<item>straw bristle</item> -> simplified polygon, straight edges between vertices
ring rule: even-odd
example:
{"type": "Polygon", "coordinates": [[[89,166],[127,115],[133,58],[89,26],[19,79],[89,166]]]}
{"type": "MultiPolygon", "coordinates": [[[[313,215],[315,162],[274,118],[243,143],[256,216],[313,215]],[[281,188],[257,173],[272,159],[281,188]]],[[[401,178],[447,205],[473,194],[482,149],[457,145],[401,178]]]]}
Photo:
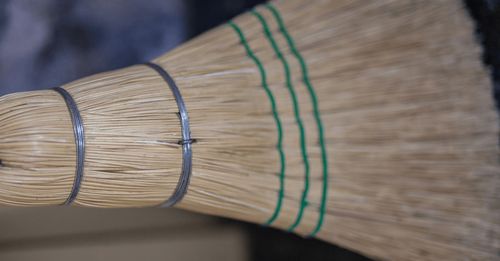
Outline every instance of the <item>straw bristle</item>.
{"type": "MultiPolygon", "coordinates": [[[[458,1],[309,1],[290,0],[275,3],[298,50],[307,63],[310,79],[318,97],[328,158],[328,193],[324,223],[316,237],[362,252],[372,257],[399,260],[495,259],[500,249],[500,174],[498,160],[498,119],[494,109],[487,72],[480,63],[480,48],[474,40],[472,24],[458,1]]],[[[261,71],[246,51],[234,27],[223,25],[154,60],[171,74],[180,88],[189,112],[192,135],[197,141],[193,146],[193,170],[191,184],[180,208],[265,224],[275,212],[280,190],[280,156],[277,148],[278,133],[269,98],[262,85],[261,71]]],[[[167,85],[156,72],[142,64],[88,77],[64,86],[76,100],[85,124],[86,150],[84,179],[75,204],[93,207],[132,207],[155,206],[167,199],[176,187],[181,169],[181,135],[176,103],[167,85]]],[[[0,203],[26,206],[63,204],[71,189],[75,172],[75,145],[69,114],[62,98],[54,90],[12,94],[0,99],[0,203]]],[[[301,66],[270,9],[258,6],[256,15],[248,13],[236,18],[233,22],[243,33],[248,45],[265,69],[268,87],[274,95],[283,130],[283,149],[286,160],[282,208],[273,226],[288,230],[297,220],[305,187],[303,150],[293,102],[287,86],[282,57],[276,54],[258,16],[262,15],[289,66],[293,87],[297,95],[310,169],[308,203],[294,231],[305,236],[314,232],[321,214],[324,177],[318,124],[301,66]]]]}

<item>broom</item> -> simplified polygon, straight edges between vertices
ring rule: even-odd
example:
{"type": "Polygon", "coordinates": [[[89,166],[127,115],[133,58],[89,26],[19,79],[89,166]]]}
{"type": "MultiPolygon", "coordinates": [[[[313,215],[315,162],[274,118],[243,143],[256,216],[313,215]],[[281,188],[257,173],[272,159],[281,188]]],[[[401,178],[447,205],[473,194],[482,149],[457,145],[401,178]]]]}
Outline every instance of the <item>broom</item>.
{"type": "Polygon", "coordinates": [[[500,250],[500,176],[498,157],[498,120],[494,107],[487,72],[480,62],[480,48],[473,37],[473,25],[459,1],[310,1],[288,0],[260,6],[156,59],[152,62],[87,77],[55,89],[12,94],[0,98],[0,204],[19,206],[71,205],[106,208],[168,206],[253,222],[328,241],[379,259],[412,260],[496,259],[500,250]]]}

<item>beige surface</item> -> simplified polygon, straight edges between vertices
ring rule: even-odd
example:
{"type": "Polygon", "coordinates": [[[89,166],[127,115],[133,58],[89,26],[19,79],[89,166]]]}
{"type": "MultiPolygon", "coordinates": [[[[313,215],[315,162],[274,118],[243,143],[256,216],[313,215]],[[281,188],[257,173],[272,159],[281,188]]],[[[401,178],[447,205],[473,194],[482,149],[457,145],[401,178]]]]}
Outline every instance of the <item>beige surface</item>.
{"type": "Polygon", "coordinates": [[[213,218],[171,209],[124,209],[116,210],[65,208],[0,208],[0,260],[4,261],[17,260],[71,260],[75,261],[84,260],[153,260],[245,260],[248,255],[246,237],[242,230],[237,227],[226,225],[213,218]]]}

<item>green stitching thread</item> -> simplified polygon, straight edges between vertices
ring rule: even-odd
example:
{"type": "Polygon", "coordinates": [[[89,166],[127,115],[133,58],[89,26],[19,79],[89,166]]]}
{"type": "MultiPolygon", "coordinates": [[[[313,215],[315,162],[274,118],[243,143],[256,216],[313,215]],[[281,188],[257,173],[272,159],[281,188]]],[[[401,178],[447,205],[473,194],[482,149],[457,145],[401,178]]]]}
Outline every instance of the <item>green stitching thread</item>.
{"type": "Polygon", "coordinates": [[[291,78],[291,74],[288,63],[286,59],[281,52],[277,44],[274,39],[267,23],[261,14],[256,11],[257,10],[252,10],[251,13],[258,18],[262,25],[265,34],[267,38],[271,44],[274,51],[277,56],[281,61],[283,65],[285,73],[286,79],[286,85],[292,99],[294,110],[295,117],[300,133],[300,142],[302,158],[304,163],[305,178],[304,187],[301,199],[301,205],[296,219],[294,223],[290,226],[289,231],[293,231],[300,223],[303,217],[304,211],[308,204],[307,199],[309,188],[310,167],[308,157],[306,141],[306,135],[304,126],[302,120],[300,116],[300,109],[298,100],[292,82],[291,78]]]}
{"type": "Polygon", "coordinates": [[[280,186],[277,205],[273,214],[266,224],[271,224],[278,216],[280,212],[282,207],[282,203],[284,195],[285,169],[286,167],[285,156],[282,145],[283,139],[283,133],[281,121],[278,114],[276,102],[274,97],[271,91],[268,86],[266,73],[263,66],[261,62],[255,55],[250,48],[246,39],[242,31],[234,22],[230,21],[228,24],[234,29],[239,37],[241,43],[244,47],[248,56],[252,59],[257,66],[259,70],[261,77],[261,84],[265,91],[269,99],[271,104],[272,112],[276,125],[278,133],[277,149],[279,153],[280,157],[280,186]]]}
{"type": "Polygon", "coordinates": [[[321,201],[320,214],[318,222],[316,227],[310,236],[315,236],[320,231],[324,221],[324,216],[326,212],[326,206],[328,191],[328,160],[326,146],[324,139],[324,131],[319,109],[318,99],[313,87],[309,79],[307,65],[301,55],[298,51],[292,38],[289,34],[277,9],[270,3],[266,5],[267,9],[271,11],[278,23],[279,29],[285,37],[292,52],[300,64],[303,76],[303,80],[310,94],[313,106],[314,115],[319,133],[319,142],[321,149],[323,173],[323,192],[321,201]]]}

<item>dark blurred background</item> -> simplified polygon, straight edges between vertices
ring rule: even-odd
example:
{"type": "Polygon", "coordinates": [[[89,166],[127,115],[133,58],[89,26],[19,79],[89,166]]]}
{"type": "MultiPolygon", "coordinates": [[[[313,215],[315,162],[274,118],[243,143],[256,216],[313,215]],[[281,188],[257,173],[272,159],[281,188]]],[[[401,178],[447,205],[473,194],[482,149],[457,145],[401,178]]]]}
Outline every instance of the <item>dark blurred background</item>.
{"type": "MultiPolygon", "coordinates": [[[[81,77],[146,61],[164,53],[183,42],[223,22],[263,1],[259,0],[229,0],[213,1],[191,0],[54,0],[1,0],[0,5],[0,95],[12,92],[47,88],[56,86],[81,77]]],[[[237,227],[246,233],[249,260],[369,260],[361,256],[343,249],[316,240],[304,239],[287,233],[248,224],[225,220],[217,220],[218,224],[222,223],[237,227]]],[[[476,22],[478,40],[484,45],[483,61],[491,67],[492,80],[497,100],[500,94],[500,0],[465,0],[464,4],[476,22]]],[[[55,210],[45,218],[61,225],[82,225],[58,216],[59,211],[55,210]]],[[[26,240],[11,241],[0,238],[0,251],[12,249],[26,240]]],[[[10,209],[1,213],[11,213],[3,216],[4,221],[15,225],[15,210],[10,209]],[[13,220],[5,221],[8,216],[13,220]]],[[[109,215],[108,218],[124,214],[91,211],[84,214],[90,216],[109,215]]],[[[133,222],[142,222],[140,217],[133,222]]],[[[17,215],[26,215],[25,211],[17,215]]],[[[167,252],[164,259],[168,260],[167,252]]],[[[115,236],[108,239],[115,240],[115,236]]]]}
{"type": "Polygon", "coordinates": [[[162,54],[190,38],[217,25],[263,1],[259,0],[238,0],[210,1],[190,0],[186,1],[174,0],[96,0],[1,0],[0,4],[0,95],[15,91],[36,89],[52,87],[91,74],[143,62],[162,54]]]}

